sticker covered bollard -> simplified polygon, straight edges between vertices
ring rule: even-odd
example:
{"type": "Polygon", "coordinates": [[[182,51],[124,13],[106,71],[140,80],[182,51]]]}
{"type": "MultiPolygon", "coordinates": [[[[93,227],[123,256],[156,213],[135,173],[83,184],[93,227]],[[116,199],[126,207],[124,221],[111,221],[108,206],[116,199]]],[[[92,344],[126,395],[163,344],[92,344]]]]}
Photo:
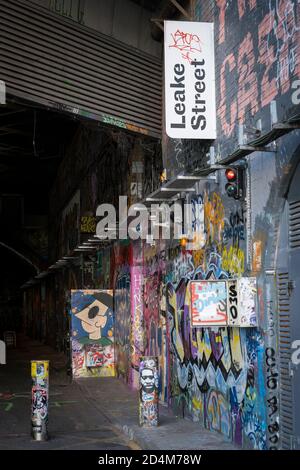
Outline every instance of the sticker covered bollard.
{"type": "Polygon", "coordinates": [[[140,379],[140,390],[139,413],[140,426],[158,426],[158,357],[146,356],[140,359],[139,377],[140,379]]]}
{"type": "Polygon", "coordinates": [[[48,433],[47,429],[48,423],[48,404],[49,382],[49,361],[31,361],[32,390],[31,417],[32,436],[34,440],[43,441],[48,439],[48,433]]]}

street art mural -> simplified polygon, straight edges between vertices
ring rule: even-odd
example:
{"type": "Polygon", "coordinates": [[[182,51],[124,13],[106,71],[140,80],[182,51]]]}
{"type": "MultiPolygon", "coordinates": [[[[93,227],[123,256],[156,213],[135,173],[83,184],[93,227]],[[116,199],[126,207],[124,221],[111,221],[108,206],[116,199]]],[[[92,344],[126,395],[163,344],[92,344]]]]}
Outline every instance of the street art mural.
{"type": "Polygon", "coordinates": [[[126,383],[131,384],[131,316],[130,293],[130,269],[129,265],[122,265],[117,276],[114,293],[115,303],[115,313],[116,317],[115,328],[115,341],[116,363],[116,368],[117,376],[121,378],[126,383]]]}
{"type": "Polygon", "coordinates": [[[263,377],[263,354],[262,337],[258,331],[250,329],[242,329],[235,327],[220,327],[192,328],[190,320],[190,293],[184,278],[178,285],[168,284],[168,322],[170,357],[170,363],[169,404],[177,413],[200,421],[206,428],[221,432],[238,444],[251,448],[262,449],[266,448],[266,425],[264,413],[265,409],[263,399],[265,392],[263,377]]]}
{"type": "Polygon", "coordinates": [[[138,389],[139,383],[139,373],[140,357],[144,354],[145,342],[145,337],[143,313],[144,308],[143,303],[143,266],[131,266],[130,270],[131,288],[131,326],[132,330],[131,339],[132,352],[131,359],[131,383],[133,388],[138,389]]]}
{"type": "MultiPolygon", "coordinates": [[[[222,433],[237,444],[247,448],[267,449],[265,406],[261,397],[265,397],[265,386],[263,378],[263,341],[260,332],[252,327],[255,323],[248,322],[248,329],[242,329],[237,325],[227,325],[226,308],[223,313],[222,324],[217,324],[206,327],[200,325],[193,327],[192,294],[200,294],[191,290],[192,285],[212,286],[215,284],[223,287],[218,292],[225,308],[228,298],[228,283],[232,277],[239,278],[244,272],[245,241],[244,228],[245,219],[233,208],[228,217],[221,198],[217,193],[210,194],[205,193],[197,199],[201,207],[195,209],[195,214],[204,212],[205,245],[196,250],[190,251],[175,245],[163,246],[157,241],[155,246],[145,245],[143,256],[143,310],[145,354],[157,356],[159,361],[159,399],[173,409],[178,416],[188,417],[201,423],[208,429],[222,433]],[[231,230],[225,221],[230,220],[231,230]]],[[[252,302],[255,294],[254,282],[249,278],[242,287],[253,293],[252,302]]],[[[245,306],[245,311],[254,313],[254,302],[245,306]]],[[[242,304],[247,299],[241,296],[242,304]]],[[[237,296],[239,287],[235,286],[237,296]]],[[[208,296],[206,301],[211,305],[208,296]]]]}
{"type": "Polygon", "coordinates": [[[141,426],[158,426],[158,361],[156,357],[146,356],[141,357],[139,373],[140,373],[140,389],[139,412],[139,421],[141,426]]]}
{"type": "Polygon", "coordinates": [[[95,376],[102,377],[115,375],[114,340],[113,290],[71,290],[71,333],[72,355],[72,370],[74,378],[95,376]]]}
{"type": "Polygon", "coordinates": [[[166,251],[164,242],[161,241],[154,246],[146,245],[144,248],[144,287],[143,292],[144,318],[145,346],[144,350],[146,355],[159,357],[159,396],[161,401],[166,401],[167,393],[167,360],[168,350],[167,346],[166,315],[166,306],[163,277],[166,271],[166,251]]]}
{"type": "MultiPolygon", "coordinates": [[[[193,311],[192,295],[200,293],[192,292],[191,285],[211,285],[202,281],[222,281],[224,289],[222,298],[225,306],[232,276],[240,278],[244,272],[244,256],[245,244],[241,218],[231,216],[232,232],[226,224],[226,212],[221,198],[217,195],[203,195],[204,206],[206,242],[204,247],[194,252],[177,247],[170,247],[167,251],[166,267],[161,282],[163,286],[158,299],[166,314],[165,330],[167,346],[166,360],[164,365],[167,370],[160,371],[160,376],[166,376],[166,385],[165,400],[178,416],[186,417],[199,422],[209,430],[220,432],[235,443],[246,448],[267,449],[267,420],[264,399],[266,392],[263,372],[264,366],[264,347],[263,336],[250,320],[247,328],[224,324],[205,327],[192,325],[193,311]],[[234,231],[235,221],[240,228],[234,231]]],[[[250,318],[254,311],[254,298],[256,294],[254,281],[249,278],[241,288],[250,291],[251,305],[243,305],[250,318]]],[[[237,300],[239,289],[235,281],[234,288],[237,300]]],[[[241,296],[242,304],[247,298],[241,296]]]]}

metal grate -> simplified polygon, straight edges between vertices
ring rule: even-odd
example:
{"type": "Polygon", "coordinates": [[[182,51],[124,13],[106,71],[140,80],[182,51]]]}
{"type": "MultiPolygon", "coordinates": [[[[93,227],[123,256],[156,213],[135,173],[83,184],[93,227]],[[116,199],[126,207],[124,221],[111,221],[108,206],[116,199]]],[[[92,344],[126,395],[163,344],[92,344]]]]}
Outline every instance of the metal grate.
{"type": "Polygon", "coordinates": [[[300,200],[293,202],[292,201],[289,205],[289,239],[290,249],[295,249],[300,248],[300,200]]]}
{"type": "Polygon", "coordinates": [[[290,444],[293,433],[293,400],[292,385],[289,367],[291,352],[290,343],[291,345],[290,318],[289,282],[289,275],[287,272],[278,273],[277,283],[278,299],[279,321],[279,350],[280,372],[280,425],[281,445],[282,449],[290,449],[290,444]]]}
{"type": "Polygon", "coordinates": [[[7,94],[39,104],[70,112],[116,126],[159,137],[161,132],[162,62],[156,58],[114,39],[67,20],[63,19],[41,7],[19,0],[0,0],[1,17],[0,40],[0,79],[5,81],[7,94]]]}

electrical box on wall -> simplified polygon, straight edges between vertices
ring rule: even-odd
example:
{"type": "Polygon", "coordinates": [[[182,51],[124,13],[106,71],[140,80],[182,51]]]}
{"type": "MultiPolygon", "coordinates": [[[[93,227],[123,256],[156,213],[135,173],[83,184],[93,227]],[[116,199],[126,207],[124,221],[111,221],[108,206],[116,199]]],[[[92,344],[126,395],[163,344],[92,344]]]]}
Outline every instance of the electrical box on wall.
{"type": "Polygon", "coordinates": [[[196,280],[190,282],[191,304],[191,323],[193,327],[218,326],[254,327],[257,326],[257,295],[256,278],[250,277],[242,277],[244,278],[225,280],[196,280]]]}

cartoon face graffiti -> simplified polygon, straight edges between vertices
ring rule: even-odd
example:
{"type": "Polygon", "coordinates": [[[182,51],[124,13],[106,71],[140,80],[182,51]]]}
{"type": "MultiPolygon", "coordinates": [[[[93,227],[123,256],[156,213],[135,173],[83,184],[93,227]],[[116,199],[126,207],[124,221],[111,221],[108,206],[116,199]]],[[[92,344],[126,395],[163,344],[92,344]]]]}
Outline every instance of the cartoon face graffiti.
{"type": "Polygon", "coordinates": [[[153,370],[149,368],[146,368],[141,371],[141,380],[142,390],[147,393],[153,393],[153,392],[155,389],[155,378],[153,370]]]}
{"type": "Polygon", "coordinates": [[[99,340],[101,337],[101,329],[105,327],[108,319],[107,314],[109,309],[112,309],[112,296],[105,293],[98,293],[93,295],[91,303],[87,305],[81,310],[74,315],[81,320],[81,324],[83,329],[88,333],[89,339],[94,340],[99,340]]]}

